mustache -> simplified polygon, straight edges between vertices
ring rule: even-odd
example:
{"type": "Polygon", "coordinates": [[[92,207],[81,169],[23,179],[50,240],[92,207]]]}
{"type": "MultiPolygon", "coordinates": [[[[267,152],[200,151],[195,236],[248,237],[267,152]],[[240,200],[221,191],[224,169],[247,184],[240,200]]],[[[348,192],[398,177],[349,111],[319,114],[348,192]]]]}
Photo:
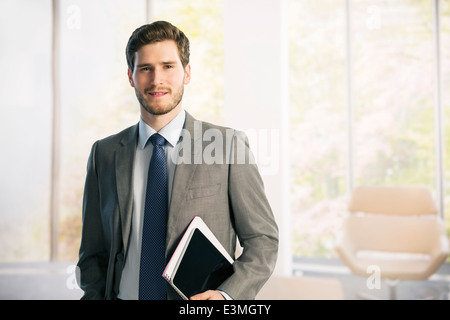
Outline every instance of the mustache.
{"type": "Polygon", "coordinates": [[[170,94],[171,90],[171,89],[167,87],[161,87],[153,86],[149,88],[146,88],[144,91],[144,93],[147,94],[150,92],[161,91],[169,92],[170,94]]]}

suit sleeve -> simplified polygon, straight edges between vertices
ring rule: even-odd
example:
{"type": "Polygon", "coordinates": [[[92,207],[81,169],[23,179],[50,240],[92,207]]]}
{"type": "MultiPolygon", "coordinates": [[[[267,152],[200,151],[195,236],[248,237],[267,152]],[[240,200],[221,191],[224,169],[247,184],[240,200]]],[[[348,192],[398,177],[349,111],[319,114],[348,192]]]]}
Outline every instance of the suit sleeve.
{"type": "Polygon", "coordinates": [[[224,291],[234,299],[253,299],[271,275],[276,263],[278,251],[278,228],[268,200],[265,194],[263,182],[248,144],[248,140],[244,133],[236,132],[234,139],[232,157],[229,172],[229,195],[236,232],[243,250],[242,254],[234,263],[234,274],[217,289],[224,291]]]}
{"type": "Polygon", "coordinates": [[[84,291],[83,299],[104,299],[105,293],[107,265],[108,256],[104,241],[103,232],[99,202],[99,196],[98,179],[96,165],[96,159],[97,143],[95,143],[92,148],[88,161],[82,208],[82,233],[78,265],[78,280],[80,288],[84,291]]]}

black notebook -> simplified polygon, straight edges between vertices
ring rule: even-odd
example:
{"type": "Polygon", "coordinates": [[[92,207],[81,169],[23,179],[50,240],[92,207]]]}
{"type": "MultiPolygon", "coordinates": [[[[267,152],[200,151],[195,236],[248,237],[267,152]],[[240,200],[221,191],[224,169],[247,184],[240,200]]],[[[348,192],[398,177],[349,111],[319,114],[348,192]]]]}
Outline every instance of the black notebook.
{"type": "Polygon", "coordinates": [[[182,298],[186,300],[196,294],[209,290],[214,290],[233,273],[233,260],[214,235],[200,217],[195,217],[190,224],[177,247],[164,272],[163,276],[174,288],[182,298]]]}

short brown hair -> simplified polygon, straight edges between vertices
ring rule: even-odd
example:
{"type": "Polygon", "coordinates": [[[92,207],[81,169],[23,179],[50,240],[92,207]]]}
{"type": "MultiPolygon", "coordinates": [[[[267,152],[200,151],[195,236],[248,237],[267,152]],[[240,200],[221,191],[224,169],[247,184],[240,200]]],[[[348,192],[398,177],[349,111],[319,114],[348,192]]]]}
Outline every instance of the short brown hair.
{"type": "Polygon", "coordinates": [[[169,22],[163,21],[157,21],[150,24],[143,25],[135,30],[130,37],[126,49],[126,55],[128,67],[130,70],[134,70],[134,60],[135,54],[142,46],[166,40],[173,40],[177,43],[178,52],[181,62],[184,68],[189,62],[189,57],[190,53],[189,46],[189,40],[183,32],[169,22]]]}

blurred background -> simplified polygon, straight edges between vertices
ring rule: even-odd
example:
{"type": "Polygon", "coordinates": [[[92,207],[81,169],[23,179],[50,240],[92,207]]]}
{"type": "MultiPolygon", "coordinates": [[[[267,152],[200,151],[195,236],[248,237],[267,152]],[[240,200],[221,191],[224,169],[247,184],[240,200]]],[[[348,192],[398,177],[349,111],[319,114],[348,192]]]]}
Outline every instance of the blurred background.
{"type": "MultiPolygon", "coordinates": [[[[91,146],[97,140],[139,122],[139,109],[134,91],[128,84],[125,46],[133,30],[145,23],[165,19],[182,29],[191,41],[192,82],[186,87],[185,109],[199,119],[258,133],[252,136],[270,200],[282,234],[276,275],[300,277],[311,271],[332,277],[351,274],[334,251],[336,237],[346,213],[350,192],[358,185],[423,185],[431,190],[441,217],[446,223],[446,233],[450,235],[450,63],[450,0],[135,0],[0,0],[0,136],[2,149],[0,191],[0,299],[77,299],[81,295],[73,280],[73,267],[77,260],[81,227],[81,205],[87,159],[91,146]]],[[[438,297],[447,297],[450,281],[447,261],[436,281],[443,290],[438,297]]],[[[352,299],[353,295],[344,289],[344,299],[352,299]]]]}

